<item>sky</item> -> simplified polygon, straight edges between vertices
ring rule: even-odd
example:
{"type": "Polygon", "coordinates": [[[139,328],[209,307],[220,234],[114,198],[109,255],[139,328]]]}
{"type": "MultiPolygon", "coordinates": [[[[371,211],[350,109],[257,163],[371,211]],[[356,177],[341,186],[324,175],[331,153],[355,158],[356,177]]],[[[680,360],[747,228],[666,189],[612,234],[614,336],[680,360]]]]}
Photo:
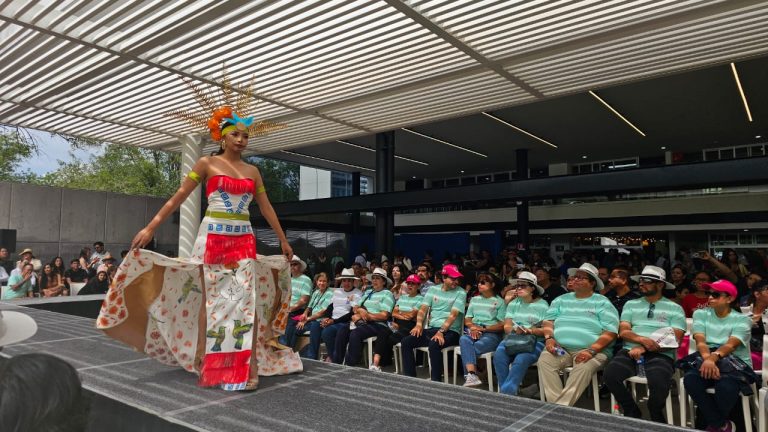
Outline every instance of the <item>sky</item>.
{"type": "MultiPolygon", "coordinates": [[[[21,163],[19,167],[20,171],[24,171],[28,170],[38,175],[42,175],[57,169],[59,165],[58,160],[67,162],[73,159],[70,153],[70,144],[65,140],[61,138],[42,131],[26,129],[37,143],[39,148],[39,155],[28,159],[21,163]]],[[[94,154],[94,150],[77,150],[74,156],[79,159],[87,160],[94,154]]]]}

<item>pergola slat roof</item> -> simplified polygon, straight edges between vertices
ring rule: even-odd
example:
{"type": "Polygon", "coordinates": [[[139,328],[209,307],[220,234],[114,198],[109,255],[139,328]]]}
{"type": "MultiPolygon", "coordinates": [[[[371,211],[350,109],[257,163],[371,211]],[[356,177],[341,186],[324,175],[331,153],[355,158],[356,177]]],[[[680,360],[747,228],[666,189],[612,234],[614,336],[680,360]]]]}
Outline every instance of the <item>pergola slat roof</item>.
{"type": "Polygon", "coordinates": [[[234,85],[243,87],[256,75],[257,118],[288,123],[288,128],[251,142],[255,152],[267,153],[390,130],[612,85],[652,76],[765,54],[768,50],[764,27],[768,19],[768,1],[638,0],[633,2],[592,0],[579,1],[443,0],[272,1],[235,0],[170,2],[159,0],[102,1],[98,0],[4,0],[0,6],[0,123],[20,126],[150,148],[178,150],[178,136],[198,131],[163,114],[173,109],[197,106],[179,77],[189,78],[207,88],[218,83],[224,60],[234,85]]]}

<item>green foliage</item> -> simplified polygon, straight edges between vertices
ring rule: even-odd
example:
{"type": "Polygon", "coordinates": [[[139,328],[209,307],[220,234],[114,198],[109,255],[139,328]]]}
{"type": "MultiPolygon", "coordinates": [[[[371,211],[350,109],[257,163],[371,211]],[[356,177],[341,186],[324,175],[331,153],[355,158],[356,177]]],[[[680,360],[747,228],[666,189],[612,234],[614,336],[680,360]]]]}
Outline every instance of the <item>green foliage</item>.
{"type": "Polygon", "coordinates": [[[35,183],[61,187],[106,191],[134,195],[146,195],[162,197],[169,197],[178,189],[180,182],[180,155],[176,153],[169,153],[113,144],[94,144],[88,143],[89,147],[99,148],[101,152],[85,161],[75,159],[69,162],[59,161],[59,168],[38,178],[35,183]]]}
{"type": "Polygon", "coordinates": [[[254,156],[246,157],[245,161],[258,167],[265,185],[270,201],[274,202],[299,201],[299,164],[254,156]]]}
{"type": "Polygon", "coordinates": [[[34,178],[34,174],[27,172],[19,172],[19,164],[29,157],[35,156],[39,153],[35,141],[21,129],[5,129],[0,131],[0,181],[13,181],[22,182],[34,178]]]}

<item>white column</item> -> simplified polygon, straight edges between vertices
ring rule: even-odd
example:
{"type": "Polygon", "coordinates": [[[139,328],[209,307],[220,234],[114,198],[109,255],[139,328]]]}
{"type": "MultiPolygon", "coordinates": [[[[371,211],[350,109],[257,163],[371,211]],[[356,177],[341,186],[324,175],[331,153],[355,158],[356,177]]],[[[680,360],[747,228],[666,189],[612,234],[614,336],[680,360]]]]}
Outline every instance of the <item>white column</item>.
{"type": "MultiPolygon", "coordinates": [[[[181,205],[180,210],[179,237],[179,257],[189,258],[191,255],[201,219],[201,201],[202,187],[197,187],[181,205]]],[[[181,175],[182,181],[202,155],[203,146],[201,137],[198,133],[194,135],[185,135],[181,137],[180,141],[182,145],[181,158],[181,175]]]]}

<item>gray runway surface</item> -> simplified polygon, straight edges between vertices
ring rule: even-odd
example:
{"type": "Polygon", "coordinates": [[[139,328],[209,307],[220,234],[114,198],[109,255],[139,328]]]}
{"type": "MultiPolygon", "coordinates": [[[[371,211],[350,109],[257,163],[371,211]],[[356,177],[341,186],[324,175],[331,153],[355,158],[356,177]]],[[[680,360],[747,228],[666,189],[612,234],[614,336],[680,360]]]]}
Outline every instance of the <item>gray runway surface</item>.
{"type": "Polygon", "coordinates": [[[200,431],[254,431],[271,430],[334,431],[348,430],[363,431],[547,431],[651,431],[684,430],[581,409],[561,407],[532,400],[385,373],[374,373],[363,369],[305,361],[305,373],[278,377],[262,377],[259,390],[252,393],[233,393],[197,387],[195,376],[180,369],[165,366],[103,335],[94,328],[94,320],[0,303],[0,309],[15,309],[30,314],[38,323],[40,329],[34,337],[20,344],[4,347],[2,355],[12,356],[33,352],[49,353],[70,362],[80,373],[85,387],[96,393],[135,407],[172,422],[200,431]]]}

